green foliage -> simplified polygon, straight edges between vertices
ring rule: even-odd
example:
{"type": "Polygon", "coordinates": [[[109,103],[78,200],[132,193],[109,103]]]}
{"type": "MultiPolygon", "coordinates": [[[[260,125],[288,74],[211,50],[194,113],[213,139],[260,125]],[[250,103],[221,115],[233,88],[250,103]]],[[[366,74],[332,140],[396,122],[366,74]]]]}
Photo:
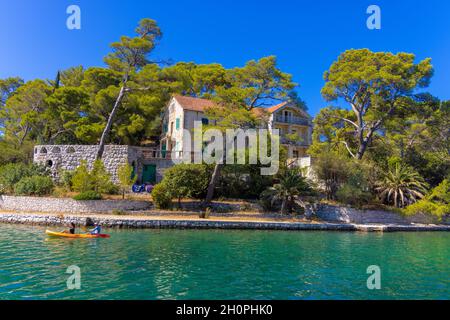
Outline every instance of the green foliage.
{"type": "Polygon", "coordinates": [[[80,193],[84,193],[88,191],[94,191],[100,194],[115,194],[118,192],[118,188],[111,181],[111,177],[101,160],[96,160],[94,163],[91,171],[89,171],[86,161],[82,161],[73,174],[71,182],[72,186],[72,190],[80,193]]]}
{"type": "Polygon", "coordinates": [[[446,179],[442,181],[442,183],[435,188],[431,190],[429,194],[423,199],[405,208],[403,211],[406,215],[413,215],[421,213],[430,215],[438,217],[440,220],[445,215],[450,215],[450,180],[446,179]]]}
{"type": "Polygon", "coordinates": [[[160,183],[156,185],[155,185],[152,191],[152,199],[155,206],[159,209],[169,209],[172,205],[172,196],[170,190],[166,184],[164,183],[160,183]]]}
{"type": "Polygon", "coordinates": [[[14,185],[20,181],[23,178],[28,176],[28,166],[21,163],[15,164],[7,164],[0,167],[0,184],[5,193],[12,193],[14,190],[14,185]]]}
{"type": "Polygon", "coordinates": [[[93,166],[93,167],[90,173],[91,178],[93,182],[93,190],[101,194],[112,194],[117,193],[117,189],[111,181],[111,175],[106,169],[102,161],[100,160],[95,160],[93,166]]]}
{"type": "Polygon", "coordinates": [[[164,177],[162,182],[170,191],[172,198],[178,198],[179,200],[184,197],[189,198],[200,198],[204,196],[209,182],[210,173],[211,171],[208,166],[197,164],[179,164],[167,169],[164,173],[164,177]]]}
{"type": "Polygon", "coordinates": [[[36,196],[42,196],[51,194],[54,188],[54,184],[51,178],[47,176],[40,176],[36,175],[34,176],[26,177],[22,178],[19,182],[15,184],[14,188],[15,194],[19,195],[36,196]]]}
{"type": "Polygon", "coordinates": [[[324,75],[325,85],[321,91],[324,98],[329,101],[341,99],[349,104],[349,110],[328,108],[322,112],[319,118],[323,129],[321,134],[327,134],[332,143],[341,143],[346,146],[346,150],[351,156],[360,160],[381,130],[386,128],[389,122],[402,118],[401,113],[409,106],[411,93],[417,89],[427,87],[433,74],[433,69],[430,58],[415,64],[415,55],[406,53],[395,54],[383,52],[373,52],[367,49],[359,50],[348,50],[341,54],[324,75]]]}
{"type": "Polygon", "coordinates": [[[15,185],[24,178],[35,176],[39,176],[48,177],[49,173],[45,167],[37,165],[28,165],[21,163],[13,163],[0,166],[0,187],[4,193],[13,193],[15,190],[15,185]]]}
{"type": "Polygon", "coordinates": [[[73,197],[74,200],[100,200],[102,199],[102,195],[97,192],[93,190],[88,190],[90,191],[85,191],[80,193],[73,197]]]}
{"type": "Polygon", "coordinates": [[[295,204],[303,208],[304,204],[299,197],[309,195],[314,191],[304,177],[301,174],[300,170],[296,169],[287,169],[279,176],[279,182],[272,187],[269,188],[261,194],[261,202],[265,209],[271,209],[275,207],[276,202],[281,202],[281,213],[286,214],[292,212],[295,204]]]}
{"type": "Polygon", "coordinates": [[[135,173],[133,172],[133,168],[127,161],[127,163],[119,167],[118,172],[118,176],[119,182],[123,197],[124,199],[125,193],[125,192],[131,188],[136,182],[137,180],[137,176],[133,174],[135,173]]]}
{"type": "Polygon", "coordinates": [[[363,189],[359,186],[355,185],[351,183],[344,183],[338,190],[336,194],[336,200],[342,203],[347,204],[354,207],[360,207],[364,205],[369,203],[373,197],[371,193],[363,189]]]}
{"type": "Polygon", "coordinates": [[[15,148],[11,143],[6,141],[2,141],[0,137],[0,151],[1,149],[0,158],[0,165],[11,163],[16,163],[20,162],[25,163],[29,160],[29,151],[26,147],[24,148],[15,148]]]}
{"type": "Polygon", "coordinates": [[[87,166],[87,162],[85,161],[81,161],[80,165],[75,169],[72,179],[72,189],[77,192],[82,193],[89,191],[93,191],[94,189],[94,182],[87,166]]]}
{"type": "Polygon", "coordinates": [[[140,68],[144,66],[149,62],[146,57],[155,47],[157,41],[162,37],[162,33],[160,29],[157,25],[156,21],[147,18],[141,20],[135,31],[137,35],[136,37],[132,38],[125,36],[121,36],[120,41],[111,44],[113,51],[105,58],[105,62],[113,69],[119,71],[128,73],[132,72],[136,68],[140,68]]]}
{"type": "Polygon", "coordinates": [[[65,170],[61,170],[58,175],[59,177],[59,185],[63,187],[66,191],[70,191],[74,189],[73,188],[72,182],[75,172],[76,171],[65,170]]]}
{"type": "Polygon", "coordinates": [[[240,199],[257,199],[264,190],[273,184],[273,176],[269,176],[261,175],[260,169],[261,165],[228,165],[223,168],[223,172],[217,184],[217,197],[240,199]]]}
{"type": "Polygon", "coordinates": [[[411,168],[396,163],[395,167],[391,168],[384,174],[382,179],[377,182],[378,187],[376,189],[378,192],[381,199],[387,204],[393,204],[395,207],[402,208],[415,202],[419,199],[423,198],[427,190],[427,185],[419,174],[411,168]]]}
{"type": "Polygon", "coordinates": [[[313,166],[314,172],[317,178],[322,184],[324,187],[327,199],[331,200],[336,198],[336,194],[340,186],[347,182],[351,174],[350,159],[336,152],[329,151],[325,151],[314,159],[313,166]]]}

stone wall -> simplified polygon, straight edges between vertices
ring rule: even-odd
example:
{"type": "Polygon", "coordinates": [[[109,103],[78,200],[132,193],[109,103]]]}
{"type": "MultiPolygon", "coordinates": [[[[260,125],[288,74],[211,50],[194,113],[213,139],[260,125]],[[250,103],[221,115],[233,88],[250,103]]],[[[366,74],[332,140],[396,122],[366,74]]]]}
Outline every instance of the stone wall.
{"type": "MultiPolygon", "coordinates": [[[[450,231],[450,226],[398,225],[363,225],[339,223],[334,224],[326,223],[303,223],[281,222],[261,222],[239,221],[203,220],[169,220],[126,218],[107,216],[101,217],[98,216],[90,218],[92,222],[99,223],[104,227],[115,228],[142,228],[165,229],[231,229],[264,230],[272,230],[299,231],[303,230],[318,231],[358,231],[369,232],[422,231],[450,231]]],[[[79,226],[86,225],[87,217],[79,216],[69,216],[34,214],[8,214],[0,213],[0,223],[25,224],[49,226],[60,225],[66,226],[70,223],[74,223],[79,226]]]]}
{"type": "MultiPolygon", "coordinates": [[[[82,160],[86,160],[88,164],[89,168],[91,168],[96,157],[98,146],[96,145],[39,145],[34,147],[34,162],[44,165],[50,169],[54,178],[59,179],[58,175],[61,170],[74,170],[79,166],[82,160]]],[[[130,146],[114,145],[106,145],[102,159],[107,170],[111,175],[112,181],[117,184],[118,180],[118,176],[117,173],[119,166],[127,162],[132,163],[137,160],[138,154],[130,146]]]]}
{"type": "MultiPolygon", "coordinates": [[[[96,157],[98,145],[37,145],[34,150],[34,162],[45,166],[50,169],[55,180],[59,180],[59,173],[63,170],[71,171],[77,168],[83,160],[87,161],[89,169],[91,169],[96,157]]],[[[150,148],[121,145],[106,145],[102,159],[106,169],[111,175],[112,182],[118,184],[118,168],[127,162],[134,167],[135,172],[138,177],[138,183],[142,183],[141,178],[144,165],[156,165],[156,183],[162,180],[165,170],[173,166],[174,162],[170,159],[152,158],[146,158],[143,151],[154,150],[150,148]]]]}
{"type": "Polygon", "coordinates": [[[332,222],[339,222],[363,224],[409,224],[413,223],[430,224],[450,224],[450,217],[446,217],[441,221],[434,217],[427,215],[418,215],[407,217],[397,213],[393,212],[378,210],[360,210],[352,208],[324,205],[320,205],[315,211],[316,216],[322,220],[332,222]]]}
{"type": "Polygon", "coordinates": [[[50,198],[28,197],[4,196],[0,196],[0,210],[27,212],[39,212],[62,213],[110,213],[115,210],[132,211],[137,211],[150,209],[152,206],[151,202],[145,201],[119,200],[97,200],[81,201],[65,198],[50,198]]]}

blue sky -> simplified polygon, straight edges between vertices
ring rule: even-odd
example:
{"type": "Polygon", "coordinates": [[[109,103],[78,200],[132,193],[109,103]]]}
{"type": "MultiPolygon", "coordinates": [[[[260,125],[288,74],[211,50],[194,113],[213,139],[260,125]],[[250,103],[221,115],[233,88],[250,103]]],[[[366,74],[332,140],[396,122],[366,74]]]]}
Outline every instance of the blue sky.
{"type": "Polygon", "coordinates": [[[432,57],[436,73],[428,91],[442,99],[450,99],[450,1],[446,0],[388,0],[357,0],[323,1],[281,0],[276,1],[258,0],[225,1],[207,0],[173,1],[147,0],[143,1],[59,0],[0,0],[0,37],[2,44],[0,51],[0,78],[11,76],[20,76],[28,80],[36,78],[54,78],[57,70],[76,65],[91,66],[103,66],[103,58],[109,51],[109,44],[125,34],[132,35],[137,22],[145,16],[157,20],[164,33],[164,38],[152,57],[177,61],[194,61],[198,63],[221,63],[226,67],[243,66],[246,61],[276,54],[281,70],[292,74],[300,86],[298,90],[313,115],[327,104],[321,97],[320,92],[323,85],[322,75],[342,51],[353,48],[368,48],[375,51],[410,52],[417,54],[417,60],[432,57]],[[66,26],[66,8],[71,4],[79,5],[82,13],[82,30],[68,30],[66,26]],[[366,26],[366,8],[372,4],[379,5],[382,11],[382,29],[370,31],[366,26]]]}

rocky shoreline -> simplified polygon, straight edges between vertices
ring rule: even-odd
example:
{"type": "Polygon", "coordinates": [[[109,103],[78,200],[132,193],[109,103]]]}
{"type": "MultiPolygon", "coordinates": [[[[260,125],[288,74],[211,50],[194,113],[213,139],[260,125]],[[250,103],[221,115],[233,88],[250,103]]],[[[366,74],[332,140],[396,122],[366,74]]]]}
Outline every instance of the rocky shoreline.
{"type": "MultiPolygon", "coordinates": [[[[428,225],[412,224],[408,225],[394,224],[367,224],[315,222],[279,222],[275,221],[271,222],[267,221],[229,221],[217,219],[173,219],[147,218],[127,216],[121,217],[112,216],[90,215],[89,218],[107,228],[156,229],[223,229],[246,230],[263,230],[308,231],[338,231],[357,232],[355,231],[370,232],[423,231],[450,231],[450,226],[446,225],[428,225]]],[[[0,223],[37,225],[44,226],[58,226],[67,225],[72,222],[78,225],[85,225],[88,215],[74,215],[62,216],[53,214],[32,214],[0,213],[0,223]]]]}

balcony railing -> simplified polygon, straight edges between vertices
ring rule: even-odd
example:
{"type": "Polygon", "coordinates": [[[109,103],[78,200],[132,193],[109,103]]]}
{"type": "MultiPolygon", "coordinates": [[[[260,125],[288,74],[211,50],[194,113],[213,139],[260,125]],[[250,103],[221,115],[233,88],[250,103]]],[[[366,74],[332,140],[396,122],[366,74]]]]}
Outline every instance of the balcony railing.
{"type": "Polygon", "coordinates": [[[297,141],[293,141],[285,137],[281,136],[280,139],[280,143],[282,144],[286,144],[298,146],[304,146],[306,147],[310,145],[311,144],[308,138],[304,138],[303,140],[297,141]]]}
{"type": "Polygon", "coordinates": [[[309,126],[310,124],[309,120],[307,119],[293,116],[289,116],[279,115],[275,117],[275,122],[278,122],[292,124],[304,125],[309,126]]]}
{"type": "MultiPolygon", "coordinates": [[[[187,152],[181,151],[167,151],[156,149],[143,149],[142,152],[144,160],[161,159],[165,160],[180,159],[186,156],[187,152]]],[[[195,154],[194,152],[189,152],[190,156],[193,161],[195,154]]]]}

